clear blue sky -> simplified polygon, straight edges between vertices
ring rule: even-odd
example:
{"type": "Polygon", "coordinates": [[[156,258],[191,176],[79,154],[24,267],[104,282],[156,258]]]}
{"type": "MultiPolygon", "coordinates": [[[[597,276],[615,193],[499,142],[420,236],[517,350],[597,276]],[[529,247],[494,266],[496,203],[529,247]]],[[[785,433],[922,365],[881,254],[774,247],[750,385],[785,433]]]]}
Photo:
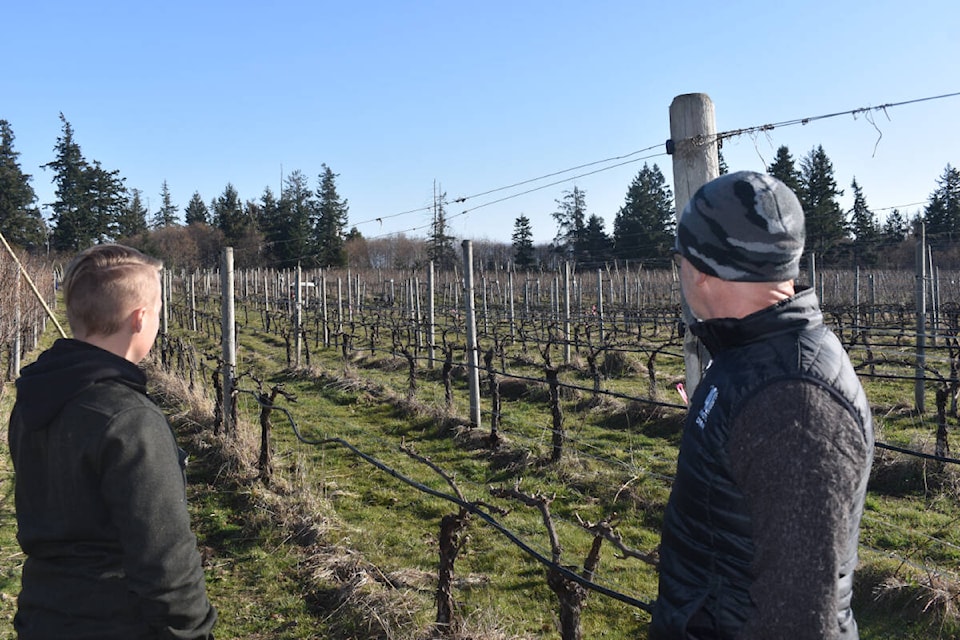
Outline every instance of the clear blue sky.
{"type": "MultiPolygon", "coordinates": [[[[449,205],[452,233],[460,238],[509,241],[517,215],[530,217],[537,243],[553,239],[556,201],[575,185],[586,192],[588,212],[603,217],[609,232],[632,179],[646,162],[659,165],[672,189],[672,160],[662,150],[669,133],[669,105],[677,94],[706,93],[714,102],[719,132],[960,92],[960,3],[955,0],[787,2],[597,0],[425,1],[129,2],[37,0],[5,3],[0,19],[5,62],[0,87],[0,117],[12,124],[21,163],[42,203],[53,201],[52,172],[39,167],[53,159],[63,111],[87,160],[118,170],[129,188],[140,188],[155,212],[165,179],[181,212],[195,190],[209,203],[231,182],[244,200],[259,199],[267,185],[278,195],[282,176],[299,168],[316,188],[322,162],[338,174],[339,193],[348,200],[350,221],[369,237],[400,231],[423,236],[430,219],[428,211],[394,215],[430,206],[435,182],[451,199],[478,194],[588,163],[634,153],[629,164],[519,195],[525,191],[617,163],[611,162],[449,205]]],[[[868,204],[882,216],[894,205],[912,215],[925,202],[948,163],[960,166],[960,96],[776,129],[725,141],[723,152],[730,169],[764,170],[781,144],[798,160],[821,143],[832,162],[846,209],[854,176],[864,189],[868,204]]]]}

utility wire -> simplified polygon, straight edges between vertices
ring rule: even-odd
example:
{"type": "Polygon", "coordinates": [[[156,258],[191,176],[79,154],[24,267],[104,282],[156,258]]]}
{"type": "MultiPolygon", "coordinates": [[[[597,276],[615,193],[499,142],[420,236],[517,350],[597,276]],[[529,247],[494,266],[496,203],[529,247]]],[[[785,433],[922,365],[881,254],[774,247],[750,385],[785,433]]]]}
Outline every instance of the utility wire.
{"type": "MultiPolygon", "coordinates": [[[[960,95],[960,91],[939,95],[883,104],[871,107],[863,107],[814,116],[804,117],[720,132],[710,136],[695,136],[688,139],[697,144],[706,144],[743,135],[801,124],[805,125],[817,121],[847,115],[855,116],[919,103],[956,97],[960,95]]],[[[463,203],[467,201],[529,184],[589,167],[621,160],[661,147],[657,144],[625,154],[586,163],[510,184],[454,199],[453,203],[463,203]]],[[[448,218],[458,217],[470,211],[498,203],[566,182],[642,160],[667,154],[665,152],[630,160],[527,190],[475,206],[448,218]]],[[[355,223],[353,225],[361,225],[430,210],[433,205],[373,218],[355,223]]],[[[414,232],[430,226],[430,224],[405,230],[372,237],[377,238],[408,232],[414,232]]]]}
{"type": "Polygon", "coordinates": [[[725,139],[753,133],[769,131],[774,129],[801,124],[805,125],[815,121],[847,115],[867,114],[876,111],[885,111],[892,108],[929,101],[956,97],[960,95],[960,91],[946,94],[884,104],[873,107],[863,107],[815,116],[804,117],[767,124],[759,125],[717,133],[711,136],[694,136],[688,139],[696,144],[706,144],[714,142],[719,142],[725,139]]]}

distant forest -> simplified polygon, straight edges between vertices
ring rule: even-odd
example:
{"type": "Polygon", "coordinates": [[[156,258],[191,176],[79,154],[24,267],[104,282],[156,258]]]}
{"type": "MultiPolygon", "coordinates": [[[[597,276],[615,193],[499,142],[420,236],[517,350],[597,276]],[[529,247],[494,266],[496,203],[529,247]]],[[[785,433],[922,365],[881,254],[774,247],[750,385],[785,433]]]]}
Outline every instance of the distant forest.
{"type": "MultiPolygon", "coordinates": [[[[169,267],[191,269],[216,266],[222,247],[233,246],[237,267],[328,267],[416,269],[432,261],[441,269],[452,269],[460,259],[458,239],[449,233],[446,193],[435,195],[429,232],[424,238],[397,234],[366,239],[349,221],[349,201],[337,191],[337,174],[323,163],[312,188],[307,174],[297,169],[284,177],[280,195],[266,187],[257,200],[243,200],[230,182],[220,194],[207,201],[196,191],[182,210],[172,200],[166,181],[160,186],[160,207],[149,212],[140,189],[128,188],[119,170],[105,169],[99,161],[85,158],[68,120],[61,114],[61,131],[50,161],[41,167],[52,172],[56,201],[44,204],[50,215],[44,218],[29,176],[20,167],[12,124],[0,119],[0,231],[9,243],[34,254],[72,254],[95,243],[120,241],[162,258],[169,267]]],[[[833,165],[823,147],[818,145],[797,161],[783,145],[766,171],[782,180],[798,194],[807,216],[807,251],[815,253],[820,267],[913,268],[916,240],[922,225],[939,267],[960,269],[960,172],[949,164],[931,183],[936,185],[924,207],[910,216],[894,208],[880,220],[855,178],[850,185],[853,207],[844,211],[837,200],[844,192],[836,183],[833,165]]],[[[575,187],[561,194],[551,215],[556,225],[554,241],[535,246],[530,219],[521,214],[515,219],[511,243],[474,242],[474,257],[484,267],[524,270],[552,269],[567,259],[583,269],[606,265],[665,266],[675,227],[674,197],[659,166],[645,164],[625,190],[624,203],[615,214],[609,231],[602,216],[589,211],[586,191],[575,187]]],[[[721,154],[721,174],[727,170],[721,154]]]]}

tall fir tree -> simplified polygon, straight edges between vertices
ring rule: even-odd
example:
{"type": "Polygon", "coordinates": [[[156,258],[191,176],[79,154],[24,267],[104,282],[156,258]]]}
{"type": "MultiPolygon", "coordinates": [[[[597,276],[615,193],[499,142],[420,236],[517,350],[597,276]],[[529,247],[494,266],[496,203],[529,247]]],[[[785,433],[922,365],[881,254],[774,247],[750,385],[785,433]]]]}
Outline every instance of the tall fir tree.
{"type": "Polygon", "coordinates": [[[614,256],[619,259],[628,260],[640,260],[661,258],[666,256],[672,246],[676,220],[672,191],[666,184],[665,178],[656,163],[651,167],[645,164],[628,188],[624,204],[615,216],[613,236],[614,256]]]}
{"type": "Polygon", "coordinates": [[[87,162],[74,138],[73,128],[61,112],[62,132],[55,147],[56,158],[42,167],[55,170],[56,201],[50,204],[54,224],[51,243],[56,250],[79,251],[95,243],[101,243],[115,237],[117,233],[117,220],[121,215],[126,202],[126,190],[118,171],[110,171],[103,168],[99,161],[87,162]]]}
{"type": "Polygon", "coordinates": [[[237,190],[231,182],[225,186],[223,193],[211,203],[211,208],[214,225],[224,233],[224,241],[229,245],[235,245],[244,239],[252,226],[252,222],[247,216],[237,190]]]}
{"type": "Polygon", "coordinates": [[[130,190],[121,214],[117,220],[117,237],[121,239],[130,239],[146,232],[148,227],[147,222],[147,210],[143,203],[141,190],[135,188],[130,190]]]}
{"type": "MultiPolygon", "coordinates": [[[[268,228],[263,229],[273,255],[282,268],[291,268],[299,264],[304,267],[313,267],[320,264],[320,249],[316,242],[314,227],[317,214],[318,204],[310,187],[308,177],[298,169],[285,176],[283,189],[274,215],[268,228]]],[[[269,198],[262,198],[264,208],[269,207],[269,198]]]]}
{"type": "Polygon", "coordinates": [[[923,220],[926,225],[927,238],[931,243],[950,242],[960,238],[960,171],[948,164],[940,178],[937,179],[937,187],[930,196],[923,215],[923,220]]]}
{"type": "Polygon", "coordinates": [[[445,192],[437,193],[435,185],[431,227],[427,242],[427,256],[438,269],[446,271],[453,269],[456,263],[456,253],[453,246],[455,238],[448,233],[446,210],[447,197],[445,192]]]}
{"type": "Polygon", "coordinates": [[[853,237],[854,263],[859,266],[872,266],[876,264],[878,256],[877,252],[880,235],[876,215],[868,207],[862,188],[854,178],[851,184],[854,200],[850,215],[850,226],[853,237]]]}
{"type": "Polygon", "coordinates": [[[767,168],[768,174],[779,179],[796,194],[800,198],[802,187],[802,178],[801,173],[797,170],[795,161],[791,155],[787,146],[780,146],[777,150],[775,159],[767,168]]]}
{"type": "Polygon", "coordinates": [[[162,184],[161,194],[161,205],[153,219],[153,228],[162,228],[170,226],[174,226],[178,224],[178,218],[177,213],[179,208],[172,203],[172,199],[167,181],[165,179],[162,184]]]}
{"type": "Polygon", "coordinates": [[[586,202],[586,192],[576,186],[570,191],[565,191],[562,198],[555,201],[558,208],[552,215],[557,224],[558,230],[553,242],[554,251],[566,259],[577,259],[579,250],[583,245],[586,232],[587,207],[586,202]]]}
{"type": "Polygon", "coordinates": [[[909,223],[904,215],[900,210],[895,208],[888,214],[881,227],[881,234],[882,240],[885,245],[895,245],[900,243],[906,239],[910,227],[909,223]]]}
{"type": "Polygon", "coordinates": [[[31,176],[23,173],[18,161],[19,153],[13,149],[15,137],[9,122],[0,119],[0,231],[9,243],[26,248],[36,248],[42,246],[46,239],[46,226],[36,204],[36,195],[31,183],[31,176]]]}
{"type": "Polygon", "coordinates": [[[604,220],[596,214],[591,214],[587,219],[584,236],[580,249],[579,261],[596,266],[605,262],[610,258],[613,245],[612,239],[606,232],[604,228],[604,220]]]}
{"type": "Polygon", "coordinates": [[[512,244],[514,255],[514,263],[517,268],[525,270],[534,266],[535,260],[532,225],[530,219],[522,213],[515,221],[512,237],[512,244]]]}
{"type": "Polygon", "coordinates": [[[107,170],[103,168],[100,162],[95,160],[92,164],[87,166],[84,176],[84,180],[86,191],[86,201],[90,218],[94,223],[96,234],[94,238],[97,243],[102,243],[116,237],[118,228],[117,222],[123,212],[126,202],[126,189],[124,185],[124,180],[120,175],[118,170],[107,170]]]}
{"type": "Polygon", "coordinates": [[[67,251],[77,251],[89,246],[98,235],[94,224],[90,219],[90,213],[86,201],[85,176],[88,166],[82,154],[79,144],[75,141],[73,128],[61,112],[62,133],[55,147],[56,159],[42,166],[55,172],[53,180],[56,186],[55,194],[56,200],[49,205],[52,211],[53,228],[51,242],[54,249],[67,251]]]}
{"type": "Polygon", "coordinates": [[[199,192],[195,191],[187,205],[184,211],[185,221],[185,225],[198,224],[209,224],[210,220],[209,211],[199,192]]]}
{"type": "Polygon", "coordinates": [[[802,185],[799,195],[805,212],[806,224],[807,248],[822,256],[826,264],[834,258],[834,251],[847,236],[844,212],[836,199],[844,193],[837,188],[833,166],[822,146],[818,145],[801,162],[802,185]]]}
{"type": "Polygon", "coordinates": [[[348,220],[348,203],[346,199],[341,199],[337,191],[336,182],[337,176],[326,164],[322,164],[322,172],[319,177],[320,183],[317,192],[318,207],[315,228],[318,262],[320,266],[345,266],[347,257],[344,248],[345,239],[344,233],[348,220]]]}

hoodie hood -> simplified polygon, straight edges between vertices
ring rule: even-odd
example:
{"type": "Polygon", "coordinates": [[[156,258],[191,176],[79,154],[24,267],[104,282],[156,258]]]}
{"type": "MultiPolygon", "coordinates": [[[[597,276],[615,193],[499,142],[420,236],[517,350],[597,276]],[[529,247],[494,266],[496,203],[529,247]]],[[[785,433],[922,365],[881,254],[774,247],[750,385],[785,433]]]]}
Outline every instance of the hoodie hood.
{"type": "Polygon", "coordinates": [[[85,342],[73,339],[59,339],[33,363],[23,368],[16,382],[17,398],[16,408],[24,426],[33,429],[46,428],[70,400],[94,384],[108,380],[115,380],[146,394],[146,376],[135,364],[110,352],[85,342]]]}

